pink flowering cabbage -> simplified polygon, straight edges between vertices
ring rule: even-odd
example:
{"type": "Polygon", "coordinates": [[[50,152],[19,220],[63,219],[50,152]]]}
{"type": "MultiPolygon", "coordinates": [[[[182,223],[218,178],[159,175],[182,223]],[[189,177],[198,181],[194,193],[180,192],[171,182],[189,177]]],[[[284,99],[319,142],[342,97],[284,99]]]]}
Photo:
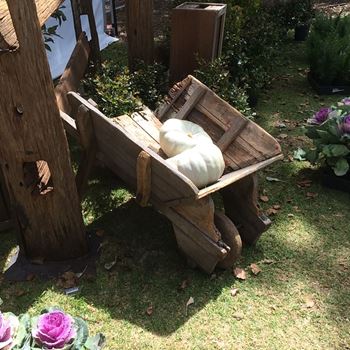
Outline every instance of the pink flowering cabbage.
{"type": "Polygon", "coordinates": [[[10,314],[3,315],[0,311],[0,350],[9,350],[15,345],[14,336],[17,331],[18,327],[18,319],[14,316],[10,314]]]}
{"type": "Polygon", "coordinates": [[[50,312],[42,314],[38,319],[37,326],[32,332],[33,337],[38,345],[43,347],[46,349],[58,349],[62,348],[69,343],[75,338],[76,334],[76,330],[74,326],[74,321],[72,317],[66,314],[59,310],[55,310],[50,312]]]}

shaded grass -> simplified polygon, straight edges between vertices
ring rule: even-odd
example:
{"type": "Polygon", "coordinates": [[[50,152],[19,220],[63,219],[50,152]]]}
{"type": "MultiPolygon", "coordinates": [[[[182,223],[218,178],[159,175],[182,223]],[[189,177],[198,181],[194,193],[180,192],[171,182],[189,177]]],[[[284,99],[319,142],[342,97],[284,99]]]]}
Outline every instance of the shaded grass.
{"type": "MultiPolygon", "coordinates": [[[[24,312],[28,310],[33,313],[48,305],[59,305],[67,311],[85,318],[92,332],[102,331],[108,338],[106,349],[345,349],[350,343],[350,327],[348,313],[350,306],[350,260],[349,218],[350,202],[348,194],[330,190],[321,186],[316,172],[306,163],[292,162],[285,160],[260,173],[261,189],[269,198],[269,202],[262,204],[265,210],[275,204],[282,205],[270,229],[264,234],[255,247],[245,247],[239,265],[247,269],[251,263],[257,263],[263,271],[257,277],[249,273],[247,281],[237,282],[230,271],[218,271],[211,277],[187,267],[184,259],[178,252],[170,223],[150,207],[140,208],[136,204],[131,193],[106,169],[96,171],[91,178],[87,196],[83,203],[84,216],[89,228],[105,230],[105,243],[95,278],[86,276],[80,281],[81,293],[72,297],[65,297],[54,281],[43,282],[34,280],[15,284],[0,280],[0,297],[4,300],[3,311],[24,312]],[[310,188],[299,188],[296,183],[305,176],[313,180],[310,188]],[[116,259],[118,265],[110,272],[104,270],[104,264],[116,259]],[[186,314],[185,305],[191,295],[195,301],[186,314]],[[282,182],[273,183],[266,181],[266,176],[278,177],[282,182]],[[180,292],[178,287],[186,278],[189,286],[180,292]],[[231,297],[230,288],[239,288],[237,296],[231,297]],[[153,314],[148,316],[145,309],[153,305],[153,314]],[[307,198],[307,192],[317,193],[316,198],[307,198]]],[[[340,97],[317,97],[308,86],[305,76],[304,46],[292,43],[286,46],[286,60],[276,71],[276,78],[271,88],[261,98],[257,109],[258,115],[257,121],[276,137],[285,132],[288,136],[281,141],[286,157],[298,145],[304,143],[299,127],[289,121],[301,122],[322,104],[335,103],[340,97]],[[287,128],[279,129],[276,124],[288,119],[287,128]]],[[[2,267],[15,242],[13,233],[1,234],[0,263],[2,267]]]]}

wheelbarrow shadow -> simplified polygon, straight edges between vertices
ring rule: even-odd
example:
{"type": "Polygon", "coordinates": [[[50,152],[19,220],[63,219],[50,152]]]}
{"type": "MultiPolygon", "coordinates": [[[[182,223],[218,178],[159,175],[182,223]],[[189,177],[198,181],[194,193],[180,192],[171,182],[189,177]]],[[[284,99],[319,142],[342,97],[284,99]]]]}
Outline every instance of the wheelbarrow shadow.
{"type": "Polygon", "coordinates": [[[132,199],[106,214],[92,224],[91,228],[103,228],[105,238],[98,267],[98,272],[94,283],[83,282],[81,296],[94,306],[108,311],[112,318],[126,320],[156,334],[163,335],[171,334],[184,324],[191,317],[198,312],[208,303],[215,299],[222,293],[222,289],[233,283],[230,273],[219,270],[210,276],[197,269],[192,269],[186,264],[186,259],[179,251],[170,221],[158,213],[151,207],[142,208],[132,199]],[[194,305],[185,306],[191,296],[194,300],[194,305]]]}

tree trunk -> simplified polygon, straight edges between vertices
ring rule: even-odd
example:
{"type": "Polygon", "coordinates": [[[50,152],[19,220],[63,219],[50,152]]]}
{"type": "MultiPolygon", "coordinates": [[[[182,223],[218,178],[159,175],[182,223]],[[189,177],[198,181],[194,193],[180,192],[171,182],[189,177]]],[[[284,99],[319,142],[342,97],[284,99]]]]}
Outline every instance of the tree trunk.
{"type": "MultiPolygon", "coordinates": [[[[21,245],[29,259],[60,260],[81,256],[87,252],[87,246],[80,206],[70,161],[68,146],[55,97],[34,0],[7,0],[8,5],[17,37],[17,42],[12,51],[0,52],[0,141],[0,162],[15,221],[18,227],[21,245]]],[[[6,41],[6,33],[0,33],[3,37],[6,41]]]]}
{"type": "Polygon", "coordinates": [[[127,27],[128,53],[129,63],[129,67],[132,72],[135,68],[135,65],[138,60],[142,60],[147,64],[152,64],[154,57],[154,46],[153,23],[153,0],[126,0],[127,27]]]}

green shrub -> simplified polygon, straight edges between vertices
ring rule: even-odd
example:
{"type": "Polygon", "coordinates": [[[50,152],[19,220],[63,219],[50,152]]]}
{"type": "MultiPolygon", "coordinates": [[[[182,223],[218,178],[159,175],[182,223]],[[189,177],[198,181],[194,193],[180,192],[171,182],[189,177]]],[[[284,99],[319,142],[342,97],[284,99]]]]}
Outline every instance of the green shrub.
{"type": "Polygon", "coordinates": [[[201,81],[214,91],[214,92],[241,112],[247,117],[251,117],[251,110],[248,103],[248,97],[245,91],[241,88],[237,86],[232,82],[225,58],[219,58],[211,62],[207,63],[203,61],[200,62],[200,68],[195,71],[195,76],[201,81]]]}
{"type": "Polygon", "coordinates": [[[168,79],[166,69],[164,66],[158,63],[154,63],[153,65],[147,65],[142,62],[138,62],[135,72],[130,76],[134,96],[139,97],[145,105],[152,109],[156,109],[159,103],[167,92],[167,81],[168,79]]]}
{"type": "Polygon", "coordinates": [[[325,15],[318,15],[313,26],[307,43],[308,57],[310,67],[310,71],[312,75],[319,83],[327,85],[346,85],[350,84],[350,16],[342,17],[343,16],[329,17],[325,15]]]}
{"type": "Polygon", "coordinates": [[[141,101],[134,96],[131,76],[127,68],[117,71],[115,65],[112,63],[104,63],[100,71],[93,75],[86,78],[84,82],[84,88],[87,96],[93,98],[98,105],[100,110],[108,117],[115,117],[124,114],[131,113],[141,105],[141,101]]]}
{"type": "Polygon", "coordinates": [[[84,82],[84,88],[87,96],[92,97],[106,116],[112,117],[133,112],[139,108],[144,104],[153,109],[155,109],[166,91],[166,72],[165,67],[156,63],[152,65],[146,65],[142,62],[138,63],[136,71],[132,73],[124,66],[120,67],[112,61],[104,62],[99,72],[87,77],[84,82]]]}

